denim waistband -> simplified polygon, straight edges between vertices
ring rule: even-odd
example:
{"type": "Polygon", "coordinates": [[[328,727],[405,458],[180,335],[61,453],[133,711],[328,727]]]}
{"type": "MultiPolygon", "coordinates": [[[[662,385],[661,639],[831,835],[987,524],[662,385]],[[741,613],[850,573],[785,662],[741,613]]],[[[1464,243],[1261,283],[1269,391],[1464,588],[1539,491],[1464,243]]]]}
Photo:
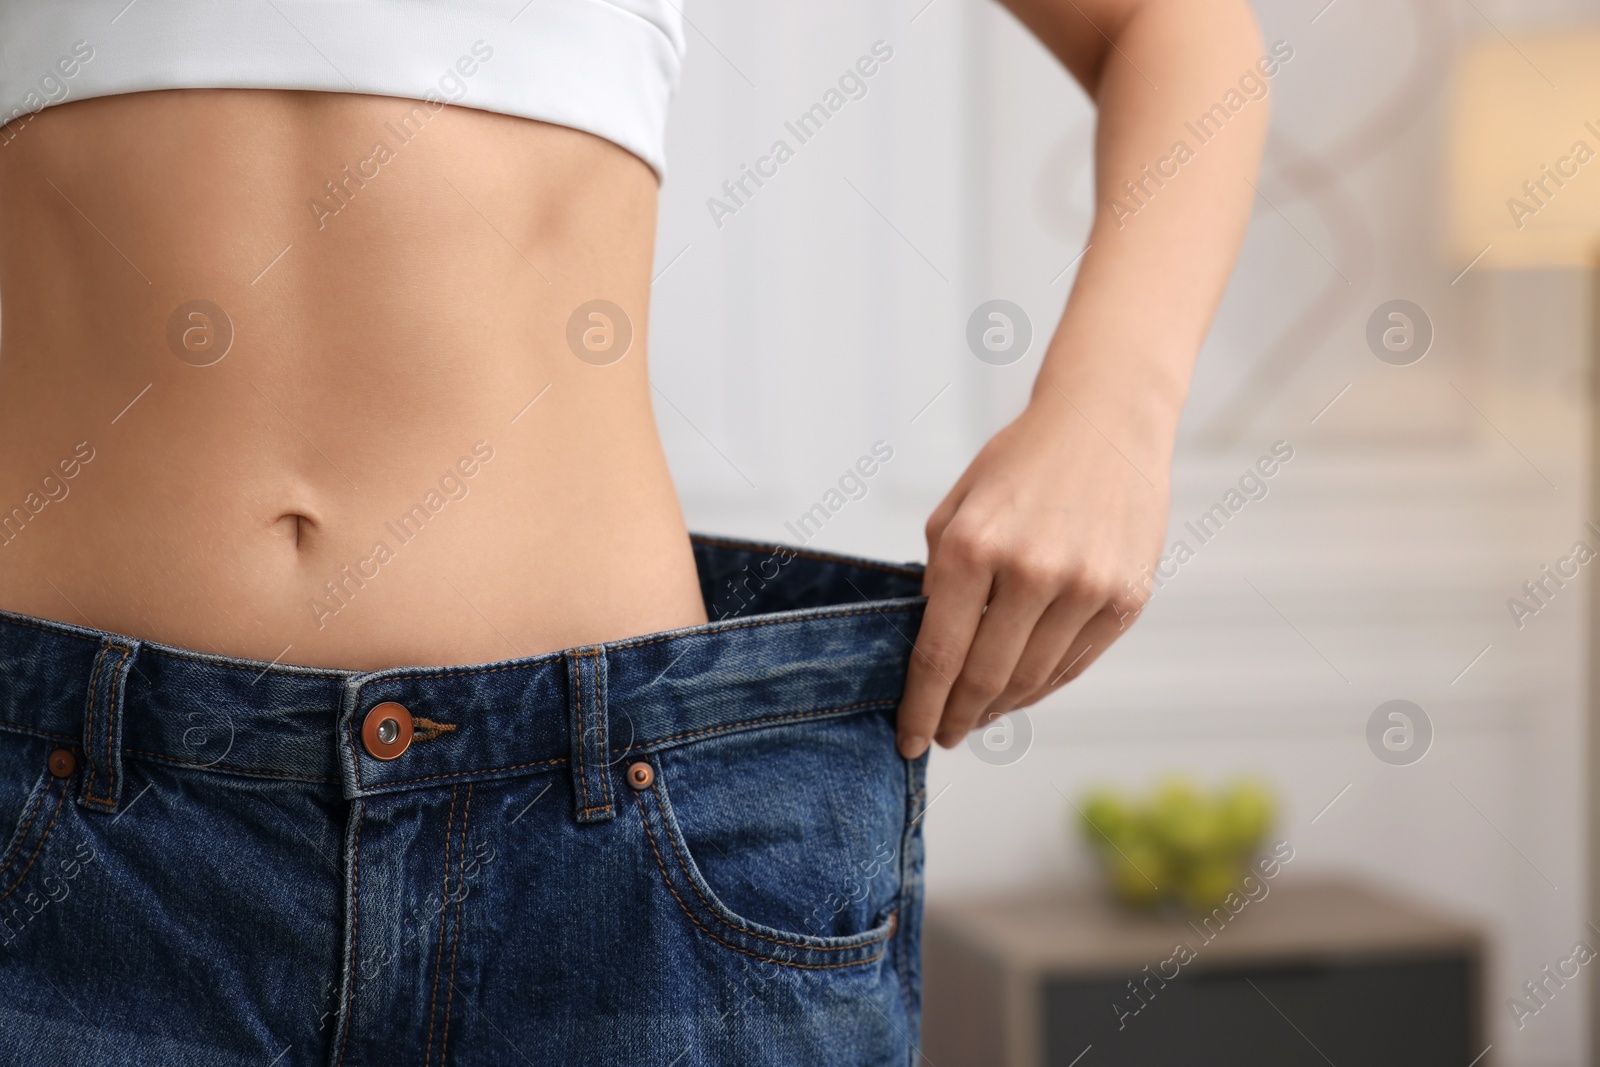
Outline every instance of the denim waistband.
{"type": "Polygon", "coordinates": [[[895,564],[759,541],[692,535],[692,544],[710,623],[531,657],[470,666],[393,668],[367,672],[302,667],[210,655],[75,625],[0,612],[0,728],[57,740],[85,762],[79,803],[110,812],[122,802],[123,760],[148,760],[236,775],[338,784],[347,798],[571,767],[582,820],[610,817],[608,767],[632,753],[648,752],[731,731],[896,706],[923,609],[920,563],[895,564]],[[415,719],[414,741],[396,760],[378,760],[367,751],[361,735],[363,717],[378,703],[401,703],[415,719]]]}

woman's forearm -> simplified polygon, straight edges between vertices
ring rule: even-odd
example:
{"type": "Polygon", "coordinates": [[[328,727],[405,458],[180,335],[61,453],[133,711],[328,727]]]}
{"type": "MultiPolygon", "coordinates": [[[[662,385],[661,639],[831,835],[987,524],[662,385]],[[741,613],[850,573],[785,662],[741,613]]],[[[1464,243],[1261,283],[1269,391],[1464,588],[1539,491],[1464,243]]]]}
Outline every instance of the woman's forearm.
{"type": "Polygon", "coordinates": [[[1269,113],[1268,86],[1290,51],[1280,43],[1276,55],[1263,47],[1250,6],[1234,0],[1150,0],[1132,5],[1104,0],[1016,0],[1012,7],[1082,82],[1098,104],[1095,219],[1076,281],[1034,387],[1033,399],[1050,407],[1068,398],[1090,420],[1105,420],[1122,431],[1118,445],[1160,462],[1169,450],[1195,358],[1221,296],[1249,220],[1269,113]],[[1069,24],[1087,19],[1099,25],[1085,49],[1067,42],[1085,38],[1069,24]]]}
{"type": "Polygon", "coordinates": [[[930,517],[924,590],[929,597],[899,714],[900,751],[914,758],[933,740],[952,747],[975,725],[1032,703],[1079,675],[1118,638],[1144,604],[1139,579],[1159,557],[1166,524],[1169,471],[1175,432],[1197,350],[1212,318],[1246,227],[1267,119],[1266,78],[1280,60],[1264,57],[1251,10],[1239,0],[1007,0],[1014,11],[1094,96],[1100,111],[1096,148],[1097,211],[1082,266],[1025,410],[987,442],[930,517]]]}

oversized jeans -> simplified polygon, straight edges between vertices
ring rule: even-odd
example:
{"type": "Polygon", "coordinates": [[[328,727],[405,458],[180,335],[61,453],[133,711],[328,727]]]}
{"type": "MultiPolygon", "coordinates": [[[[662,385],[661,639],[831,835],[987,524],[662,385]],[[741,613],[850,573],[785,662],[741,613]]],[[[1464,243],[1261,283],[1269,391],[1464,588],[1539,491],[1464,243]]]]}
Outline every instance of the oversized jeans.
{"type": "Polygon", "coordinates": [[[56,622],[0,612],[0,1065],[325,1065],[907,1065],[917,1058],[925,757],[907,762],[895,750],[894,716],[923,609],[921,569],[757,542],[695,537],[695,554],[711,623],[535,657],[473,666],[336,671],[222,658],[56,622]]]}

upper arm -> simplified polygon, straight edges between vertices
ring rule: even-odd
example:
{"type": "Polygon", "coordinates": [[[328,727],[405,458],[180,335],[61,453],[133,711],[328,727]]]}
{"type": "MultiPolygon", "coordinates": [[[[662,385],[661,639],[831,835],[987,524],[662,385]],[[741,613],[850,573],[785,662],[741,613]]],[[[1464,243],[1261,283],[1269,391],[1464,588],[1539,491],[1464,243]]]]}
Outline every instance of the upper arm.
{"type": "Polygon", "coordinates": [[[1149,0],[1000,0],[1060,61],[1091,97],[1095,97],[1102,67],[1123,29],[1149,0]]]}

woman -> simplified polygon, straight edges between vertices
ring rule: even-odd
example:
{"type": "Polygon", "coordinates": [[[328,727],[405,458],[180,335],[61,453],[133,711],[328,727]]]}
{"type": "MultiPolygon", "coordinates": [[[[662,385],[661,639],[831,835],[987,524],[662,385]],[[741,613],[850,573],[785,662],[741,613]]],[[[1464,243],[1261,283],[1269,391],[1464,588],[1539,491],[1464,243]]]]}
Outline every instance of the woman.
{"type": "Polygon", "coordinates": [[[244,3],[0,2],[0,302],[0,835],[0,1059],[60,1064],[908,1063],[916,1056],[923,771],[930,740],[950,747],[986,717],[1031,703],[1085,669],[1131,620],[1164,531],[1167,469],[1189,369],[1243,235],[1267,109],[1243,108],[1178,171],[1149,177],[1193,120],[1265,60],[1248,7],[1232,0],[1012,0],[1011,8],[1097,100],[1100,215],[1028,408],[983,449],[928,522],[929,564],[923,569],[687,534],[652,422],[644,346],[664,115],[684,50],[680,14],[668,0],[540,0],[536,4],[244,3]]]}

